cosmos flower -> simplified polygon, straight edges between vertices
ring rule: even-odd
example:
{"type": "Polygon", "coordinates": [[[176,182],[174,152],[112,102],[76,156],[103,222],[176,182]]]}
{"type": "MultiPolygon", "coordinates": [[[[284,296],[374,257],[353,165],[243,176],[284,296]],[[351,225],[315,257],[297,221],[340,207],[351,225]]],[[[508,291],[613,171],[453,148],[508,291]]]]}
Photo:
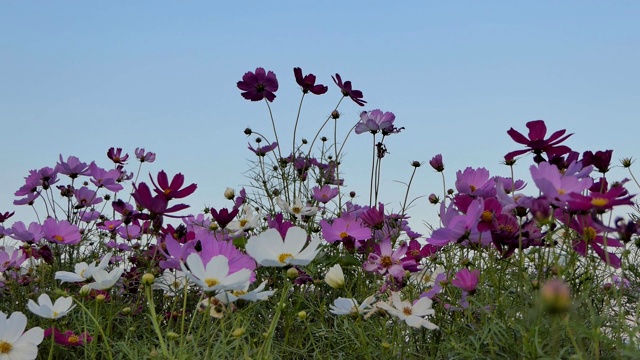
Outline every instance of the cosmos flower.
{"type": "Polygon", "coordinates": [[[302,75],[302,71],[300,67],[296,67],[293,69],[294,73],[295,79],[298,85],[301,86],[302,92],[306,94],[306,93],[310,92],[316,95],[320,95],[326,93],[328,89],[328,87],[321,84],[315,84],[316,80],[316,76],[312,74],[309,74],[305,76],[302,75]]]}
{"type": "Polygon", "coordinates": [[[247,253],[255,259],[260,265],[270,267],[283,267],[287,265],[306,265],[310,263],[319,252],[320,238],[315,234],[311,236],[311,240],[307,245],[307,232],[303,229],[296,226],[289,228],[284,239],[276,229],[268,229],[258,235],[249,238],[246,247],[247,253]]]}
{"type": "Polygon", "coordinates": [[[253,72],[246,72],[241,81],[237,81],[237,87],[244,92],[240,93],[245,99],[253,101],[259,101],[265,98],[272,103],[276,96],[274,93],[278,90],[278,82],[275,74],[271,71],[266,72],[264,68],[259,67],[253,72]]]}
{"type": "Polygon", "coordinates": [[[44,340],[44,330],[39,327],[32,328],[25,332],[25,328],[27,324],[27,318],[22,312],[14,312],[8,317],[4,312],[0,312],[0,358],[4,359],[19,360],[31,360],[36,358],[38,353],[38,345],[44,340]]]}
{"type": "Polygon", "coordinates": [[[340,264],[335,264],[328,270],[325,276],[324,280],[331,288],[338,289],[344,287],[345,281],[344,274],[340,264]]]}
{"type": "Polygon", "coordinates": [[[241,269],[235,272],[230,272],[229,263],[229,259],[223,255],[218,255],[211,258],[205,265],[198,254],[193,253],[187,257],[186,264],[189,268],[185,267],[185,263],[181,263],[182,270],[190,280],[199,286],[205,292],[243,289],[247,287],[250,282],[251,271],[248,269],[241,269]]]}
{"type": "Polygon", "coordinates": [[[62,283],[67,282],[81,282],[92,278],[94,273],[99,270],[104,270],[107,266],[112,256],[112,253],[109,253],[103,257],[99,264],[96,265],[95,261],[89,264],[82,262],[75,264],[74,272],[60,271],[55,272],[55,280],[61,280],[62,283]]]}
{"type": "Polygon", "coordinates": [[[336,73],[335,77],[332,77],[335,83],[340,89],[344,97],[350,97],[357,105],[363,106],[367,102],[363,100],[363,93],[359,90],[353,90],[352,87],[351,81],[347,81],[343,82],[339,74],[336,73]]]}
{"type": "Polygon", "coordinates": [[[352,298],[346,298],[340,297],[335,300],[333,304],[329,306],[330,308],[330,312],[335,315],[354,315],[363,314],[371,310],[371,305],[376,301],[375,296],[370,296],[365,299],[360,305],[357,300],[352,298]]]}
{"type": "Polygon", "coordinates": [[[415,328],[419,328],[423,327],[432,330],[439,329],[436,325],[427,320],[425,317],[435,313],[432,307],[432,300],[427,297],[423,297],[421,298],[413,304],[410,301],[402,300],[397,292],[391,292],[391,303],[381,302],[376,303],[376,307],[384,310],[389,314],[398,318],[399,320],[404,321],[410,326],[415,328]]]}
{"type": "Polygon", "coordinates": [[[60,297],[53,303],[47,294],[44,293],[39,296],[37,303],[30,299],[29,300],[27,305],[29,310],[40,317],[51,319],[57,319],[64,316],[75,307],[72,297],[60,297]]]}
{"type": "Polygon", "coordinates": [[[527,137],[512,128],[506,132],[514,141],[527,147],[527,149],[513,151],[508,153],[504,157],[506,161],[512,161],[516,156],[531,152],[535,154],[534,159],[535,163],[540,163],[545,160],[540,154],[545,153],[550,157],[566,154],[572,150],[568,147],[560,144],[574,134],[564,136],[566,129],[560,130],[553,133],[548,139],[544,139],[547,132],[546,126],[543,120],[535,120],[527,123],[526,125],[529,130],[528,137],[527,137]]]}
{"type": "Polygon", "coordinates": [[[88,332],[77,334],[70,330],[63,332],[60,331],[55,328],[49,328],[44,331],[44,336],[49,337],[53,335],[55,342],[60,345],[70,347],[75,347],[82,346],[92,341],[93,337],[90,336],[88,332]]]}

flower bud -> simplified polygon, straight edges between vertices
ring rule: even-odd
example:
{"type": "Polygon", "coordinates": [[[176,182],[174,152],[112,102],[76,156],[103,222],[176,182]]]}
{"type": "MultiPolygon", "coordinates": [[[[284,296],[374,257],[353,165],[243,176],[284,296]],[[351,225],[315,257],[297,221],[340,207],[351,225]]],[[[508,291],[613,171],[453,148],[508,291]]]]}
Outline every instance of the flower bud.
{"type": "Polygon", "coordinates": [[[441,201],[440,200],[438,196],[432,193],[432,194],[429,195],[428,200],[431,204],[437,204],[441,201]]]}
{"type": "Polygon", "coordinates": [[[244,130],[244,134],[248,136],[249,136],[253,133],[252,132],[251,128],[247,128],[244,130]]]}
{"type": "Polygon", "coordinates": [[[235,196],[235,192],[234,189],[227,187],[225,191],[224,192],[224,197],[229,200],[233,200],[235,196]]]}
{"type": "Polygon", "coordinates": [[[142,277],[142,284],[145,285],[150,285],[154,283],[155,277],[153,274],[149,273],[145,273],[142,277]]]}
{"type": "Polygon", "coordinates": [[[337,119],[340,117],[340,113],[336,110],[333,110],[331,113],[331,118],[336,119],[337,119]]]}
{"type": "Polygon", "coordinates": [[[101,302],[105,301],[106,297],[104,294],[98,294],[95,298],[95,299],[97,302],[101,302]]]}
{"type": "Polygon", "coordinates": [[[238,338],[245,334],[246,331],[245,328],[241,327],[239,328],[237,328],[232,331],[232,336],[236,338],[238,338]]]}
{"type": "Polygon", "coordinates": [[[300,320],[305,320],[307,317],[307,315],[306,311],[301,311],[297,313],[297,315],[300,320]]]}
{"type": "Polygon", "coordinates": [[[572,301],[569,286],[563,281],[559,279],[550,279],[541,287],[540,294],[543,305],[546,310],[551,313],[564,313],[570,309],[572,301]]]}
{"type": "Polygon", "coordinates": [[[288,279],[293,279],[299,276],[299,271],[294,267],[292,267],[288,269],[286,273],[288,279]]]}
{"type": "Polygon", "coordinates": [[[167,338],[171,340],[175,340],[179,338],[181,336],[178,333],[171,331],[167,333],[167,338]]]}
{"type": "Polygon", "coordinates": [[[329,286],[335,289],[344,288],[345,282],[343,271],[339,264],[334,264],[336,265],[332,266],[326,274],[324,280],[329,286]]]}
{"type": "Polygon", "coordinates": [[[90,293],[91,289],[86,285],[84,285],[79,291],[79,295],[84,296],[88,295],[90,293]]]}

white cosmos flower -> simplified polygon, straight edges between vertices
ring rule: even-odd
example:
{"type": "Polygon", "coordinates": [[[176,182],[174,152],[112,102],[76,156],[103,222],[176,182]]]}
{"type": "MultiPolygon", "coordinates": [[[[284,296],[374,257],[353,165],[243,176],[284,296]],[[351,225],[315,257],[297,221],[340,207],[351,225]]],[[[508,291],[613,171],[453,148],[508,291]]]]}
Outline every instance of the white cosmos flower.
{"type": "Polygon", "coordinates": [[[362,314],[366,312],[371,309],[371,306],[375,300],[375,296],[369,296],[359,305],[356,299],[350,298],[345,298],[341,297],[336,299],[332,305],[330,305],[330,312],[336,315],[353,315],[362,314]]]}
{"type": "Polygon", "coordinates": [[[319,246],[321,242],[320,238],[315,234],[311,236],[311,240],[305,248],[307,241],[307,232],[303,229],[296,226],[289,228],[284,241],[278,230],[274,229],[269,229],[256,236],[252,236],[248,241],[245,248],[247,253],[255,259],[260,265],[270,267],[283,267],[287,265],[307,265],[315,258],[319,251],[319,246]]]}
{"type": "Polygon", "coordinates": [[[158,278],[157,277],[152,285],[152,289],[160,289],[164,291],[165,295],[174,296],[182,292],[185,286],[188,286],[189,284],[188,278],[184,272],[179,270],[172,271],[169,269],[165,269],[162,276],[158,278]]]}
{"type": "Polygon", "coordinates": [[[86,285],[88,289],[101,290],[105,290],[109,289],[115,285],[115,284],[120,278],[124,270],[124,269],[118,267],[109,272],[103,269],[99,269],[95,271],[92,275],[93,275],[94,282],[90,283],[86,285]]]}
{"type": "Polygon", "coordinates": [[[37,305],[33,300],[29,299],[27,306],[30,311],[41,317],[51,319],[57,319],[66,315],[69,311],[75,307],[72,297],[60,297],[53,303],[48,295],[43,293],[39,296],[37,305]]]}
{"type": "Polygon", "coordinates": [[[308,206],[304,206],[299,198],[295,199],[293,204],[288,204],[281,198],[277,196],[276,201],[277,205],[283,210],[293,215],[298,219],[301,219],[302,216],[310,216],[315,215],[318,209],[317,207],[308,206]]]}
{"type": "Polygon", "coordinates": [[[232,236],[233,235],[238,235],[242,234],[245,230],[249,230],[255,228],[259,225],[260,216],[260,212],[254,213],[253,209],[249,204],[243,206],[243,215],[240,219],[231,221],[226,227],[226,229],[233,232],[232,236]]]}
{"type": "Polygon", "coordinates": [[[0,311],[0,359],[23,360],[31,360],[37,358],[38,346],[44,339],[44,330],[39,327],[32,328],[25,332],[24,331],[27,324],[27,318],[22,312],[13,312],[9,317],[4,313],[0,311]]]}
{"type": "Polygon", "coordinates": [[[112,257],[112,253],[106,254],[97,266],[95,261],[88,265],[86,262],[77,263],[74,268],[75,272],[59,271],[55,272],[55,279],[61,280],[62,283],[67,282],[81,282],[90,279],[96,271],[105,269],[109,263],[110,258],[112,257]]]}
{"type": "Polygon", "coordinates": [[[259,286],[252,291],[248,292],[248,283],[246,288],[242,290],[229,291],[222,293],[217,294],[216,298],[224,304],[233,303],[238,300],[242,300],[255,302],[260,300],[264,300],[268,298],[273,295],[275,291],[263,291],[268,281],[263,281],[259,286]]]}
{"type": "Polygon", "coordinates": [[[344,287],[345,281],[344,274],[340,264],[334,264],[328,271],[325,276],[324,280],[331,288],[338,289],[344,287]]]}
{"type": "Polygon", "coordinates": [[[377,302],[376,307],[384,310],[389,314],[396,317],[401,320],[406,322],[409,326],[417,328],[424,327],[431,330],[437,329],[439,327],[425,319],[425,316],[434,314],[434,310],[432,308],[432,300],[426,297],[421,298],[414,304],[408,301],[402,301],[398,293],[396,292],[392,292],[391,297],[391,304],[386,302],[377,302]]]}
{"type": "Polygon", "coordinates": [[[228,258],[223,255],[219,255],[212,257],[210,261],[205,265],[198,254],[192,253],[187,258],[186,263],[190,268],[187,270],[184,263],[181,263],[182,270],[185,272],[189,279],[201,287],[203,291],[231,290],[246,289],[250,282],[251,270],[244,268],[236,272],[229,274],[228,258]]]}

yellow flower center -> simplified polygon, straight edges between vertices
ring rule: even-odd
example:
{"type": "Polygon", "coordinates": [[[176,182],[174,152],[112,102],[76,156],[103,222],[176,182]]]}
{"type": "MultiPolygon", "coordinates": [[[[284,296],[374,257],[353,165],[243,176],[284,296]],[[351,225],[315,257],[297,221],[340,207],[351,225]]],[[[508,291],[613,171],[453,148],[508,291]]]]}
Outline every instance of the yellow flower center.
{"type": "Polygon", "coordinates": [[[56,235],[52,238],[55,240],[59,242],[63,242],[64,241],[64,237],[63,237],[59,235],[56,235]]]}
{"type": "Polygon", "coordinates": [[[172,285],[173,288],[175,289],[179,289],[181,286],[181,282],[177,280],[175,280],[172,285]]]}
{"type": "Polygon", "coordinates": [[[393,262],[390,256],[383,256],[380,261],[380,262],[382,266],[387,268],[392,266],[393,264],[393,262]]]}
{"type": "Polygon", "coordinates": [[[557,191],[559,195],[562,195],[566,193],[566,190],[564,189],[558,189],[557,191]]]}
{"type": "Polygon", "coordinates": [[[53,315],[54,318],[58,316],[59,314],[60,313],[55,311],[54,310],[53,315]]]}
{"type": "Polygon", "coordinates": [[[593,206],[602,207],[607,205],[609,201],[608,199],[604,198],[594,198],[590,201],[593,206]]]}
{"type": "Polygon", "coordinates": [[[234,290],[232,293],[233,295],[238,297],[246,294],[247,292],[248,291],[240,290],[234,290]]]}
{"type": "Polygon", "coordinates": [[[278,256],[278,261],[283,264],[286,263],[287,259],[292,258],[293,256],[292,254],[288,253],[283,253],[278,256]]]}
{"type": "Polygon", "coordinates": [[[295,214],[300,214],[302,209],[301,207],[295,206],[291,208],[292,212],[295,214]]]}
{"type": "Polygon", "coordinates": [[[171,192],[171,189],[169,188],[165,189],[164,190],[164,194],[167,195],[171,192]]]}
{"type": "Polygon", "coordinates": [[[246,219],[243,219],[239,220],[239,223],[241,227],[244,227],[248,222],[248,220],[246,219]]]}
{"type": "Polygon", "coordinates": [[[491,222],[493,218],[493,213],[490,211],[488,210],[484,210],[481,216],[482,221],[487,222],[491,222]]]}
{"type": "Polygon", "coordinates": [[[583,238],[586,242],[590,242],[595,239],[597,232],[593,227],[588,226],[583,229],[583,238]]]}
{"type": "Polygon", "coordinates": [[[213,287],[219,284],[220,283],[218,279],[214,278],[208,278],[204,279],[204,281],[207,285],[209,287],[213,287]]]}
{"type": "Polygon", "coordinates": [[[470,185],[470,188],[471,192],[477,191],[476,190],[477,188],[473,185],[470,185]]]}
{"type": "Polygon", "coordinates": [[[0,354],[6,354],[10,353],[13,347],[13,345],[12,344],[5,341],[0,340],[0,354]]]}
{"type": "Polygon", "coordinates": [[[339,234],[339,235],[341,239],[344,239],[349,236],[346,232],[345,233],[344,231],[339,234]]]}
{"type": "Polygon", "coordinates": [[[412,315],[412,308],[410,307],[404,307],[403,309],[403,313],[408,316],[412,315]]]}
{"type": "Polygon", "coordinates": [[[76,344],[80,342],[80,340],[78,336],[76,335],[72,335],[68,337],[67,342],[71,344],[76,344]]]}

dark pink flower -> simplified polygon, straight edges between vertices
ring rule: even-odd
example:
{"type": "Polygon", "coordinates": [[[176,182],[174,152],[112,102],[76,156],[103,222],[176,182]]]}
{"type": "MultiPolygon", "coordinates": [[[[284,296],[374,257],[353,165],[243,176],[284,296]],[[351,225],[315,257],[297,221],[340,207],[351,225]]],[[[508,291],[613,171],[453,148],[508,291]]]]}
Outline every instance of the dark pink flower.
{"type": "Polygon", "coordinates": [[[392,249],[390,238],[385,238],[380,244],[375,246],[375,251],[369,254],[367,261],[363,265],[364,270],[372,272],[376,272],[382,275],[388,274],[399,280],[405,276],[405,266],[415,265],[415,261],[412,259],[401,261],[407,250],[406,244],[401,245],[395,250],[392,249]]]}
{"type": "Polygon", "coordinates": [[[82,346],[92,341],[93,339],[88,332],[84,332],[77,335],[71,330],[62,332],[54,328],[49,328],[44,330],[44,336],[49,338],[53,334],[55,342],[63,346],[69,346],[71,347],[82,346]]]}
{"type": "Polygon", "coordinates": [[[305,76],[302,75],[302,69],[296,66],[293,70],[296,81],[301,88],[302,88],[302,92],[306,94],[306,93],[310,92],[316,95],[320,95],[326,93],[329,87],[319,84],[315,84],[316,80],[316,76],[312,74],[309,74],[305,76]]]}
{"type": "Polygon", "coordinates": [[[240,93],[245,99],[253,101],[259,101],[265,98],[272,103],[276,96],[274,93],[278,90],[278,82],[275,74],[271,71],[266,72],[264,68],[258,67],[255,72],[246,72],[241,81],[237,82],[237,87],[244,92],[240,93]]]}
{"type": "Polygon", "coordinates": [[[565,129],[554,132],[548,139],[544,139],[547,132],[546,126],[543,120],[535,120],[527,123],[526,125],[529,129],[528,138],[512,128],[506,133],[516,142],[525,145],[528,149],[513,151],[505,155],[505,161],[512,161],[516,156],[530,152],[535,153],[534,160],[537,164],[545,160],[540,154],[545,153],[550,157],[566,154],[572,150],[568,147],[563,145],[558,145],[574,134],[570,134],[563,137],[567,129],[565,129]]]}
{"type": "Polygon", "coordinates": [[[452,285],[453,285],[468,293],[472,293],[476,290],[479,279],[480,271],[476,269],[470,272],[466,267],[456,273],[454,279],[451,280],[452,285]]]}
{"type": "Polygon", "coordinates": [[[154,185],[156,194],[165,196],[167,200],[184,198],[194,193],[197,188],[197,184],[193,183],[181,189],[181,188],[184,183],[184,177],[181,173],[175,174],[170,183],[169,183],[167,175],[162,169],[157,176],[157,184],[156,184],[150,174],[151,183],[154,185]]]}
{"type": "Polygon", "coordinates": [[[435,170],[439,172],[440,172],[444,171],[444,167],[442,155],[440,154],[436,154],[429,162],[430,166],[435,170]]]}
{"type": "Polygon", "coordinates": [[[582,165],[585,167],[591,165],[593,165],[599,172],[604,173],[608,172],[610,168],[611,161],[612,155],[613,150],[607,150],[605,151],[596,151],[595,154],[590,151],[587,151],[583,153],[582,165]]]}
{"type": "Polygon", "coordinates": [[[346,81],[343,83],[340,75],[336,73],[335,77],[332,76],[333,80],[340,89],[344,97],[350,97],[357,105],[363,106],[367,102],[363,100],[363,93],[359,90],[353,90],[352,87],[351,81],[346,81]]]}
{"type": "Polygon", "coordinates": [[[176,212],[188,208],[189,206],[185,204],[179,204],[168,207],[168,200],[164,194],[158,194],[153,196],[150,189],[147,184],[143,182],[138,185],[139,186],[134,185],[134,191],[132,195],[138,205],[143,208],[148,210],[151,214],[151,218],[155,218],[159,215],[165,215],[172,212],[176,212]]]}
{"type": "Polygon", "coordinates": [[[322,233],[325,240],[330,243],[337,241],[342,241],[348,238],[353,241],[367,240],[367,239],[371,238],[371,229],[363,226],[361,222],[356,217],[343,215],[343,217],[334,219],[331,225],[327,220],[322,220],[320,224],[322,228],[322,233]]]}

